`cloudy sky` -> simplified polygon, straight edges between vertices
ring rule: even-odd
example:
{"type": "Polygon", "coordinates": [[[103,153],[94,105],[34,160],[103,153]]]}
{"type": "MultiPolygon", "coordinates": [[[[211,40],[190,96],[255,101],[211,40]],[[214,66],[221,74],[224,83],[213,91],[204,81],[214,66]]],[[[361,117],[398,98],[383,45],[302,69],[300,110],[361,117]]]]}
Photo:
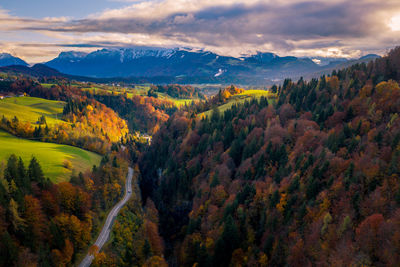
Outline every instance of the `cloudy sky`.
{"type": "Polygon", "coordinates": [[[59,52],[72,50],[91,51],[104,47],[158,46],[167,47],[186,47],[201,48],[222,54],[235,56],[262,51],[274,52],[280,55],[355,57],[370,53],[384,54],[390,49],[400,44],[400,0],[392,0],[263,0],[127,0],[1,0],[0,5],[0,52],[7,52],[20,57],[31,63],[46,61],[56,56],[59,52]]]}

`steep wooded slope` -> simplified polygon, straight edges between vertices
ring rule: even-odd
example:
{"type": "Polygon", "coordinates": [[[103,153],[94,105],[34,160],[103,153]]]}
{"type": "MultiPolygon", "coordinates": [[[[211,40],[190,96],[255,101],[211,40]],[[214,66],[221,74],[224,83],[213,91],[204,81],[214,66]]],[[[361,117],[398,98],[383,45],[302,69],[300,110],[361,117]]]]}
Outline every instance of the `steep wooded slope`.
{"type": "Polygon", "coordinates": [[[227,266],[231,264],[235,266],[311,266],[317,264],[323,266],[395,266],[399,264],[400,208],[400,120],[399,116],[400,108],[400,49],[394,49],[389,55],[368,64],[360,64],[308,82],[301,79],[297,82],[286,80],[278,90],[279,99],[274,107],[264,99],[248,101],[240,105],[234,105],[221,115],[216,108],[209,118],[198,120],[196,113],[180,112],[171,117],[154,138],[149,150],[141,159],[142,180],[141,185],[143,197],[153,199],[160,214],[160,231],[166,243],[166,253],[170,263],[182,266],[227,266]]]}

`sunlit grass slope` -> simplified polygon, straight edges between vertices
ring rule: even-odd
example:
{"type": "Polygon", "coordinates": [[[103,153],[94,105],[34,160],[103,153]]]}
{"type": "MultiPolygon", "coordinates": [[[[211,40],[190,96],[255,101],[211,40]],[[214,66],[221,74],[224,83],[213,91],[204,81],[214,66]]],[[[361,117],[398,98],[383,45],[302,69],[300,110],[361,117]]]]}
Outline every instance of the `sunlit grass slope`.
{"type": "Polygon", "coordinates": [[[5,161],[12,154],[14,154],[21,157],[27,166],[32,156],[36,157],[42,166],[45,176],[49,178],[54,182],[59,182],[67,180],[70,178],[72,171],[74,171],[78,174],[81,170],[83,172],[89,169],[94,165],[99,165],[101,158],[101,156],[91,152],[72,146],[34,141],[18,138],[10,134],[0,130],[0,161],[5,161]],[[62,165],[66,159],[72,163],[72,170],[67,169],[62,165]]]}
{"type": "MultiPolygon", "coordinates": [[[[246,90],[245,92],[235,95],[229,98],[228,102],[218,107],[218,108],[221,113],[228,109],[233,105],[235,104],[239,104],[243,103],[247,100],[251,100],[253,98],[259,98],[262,96],[267,97],[269,102],[272,104],[274,102],[275,98],[275,94],[274,94],[269,91],[263,90],[246,90]]],[[[213,110],[209,110],[201,114],[203,116],[210,116],[213,110]]]]}
{"type": "Polygon", "coordinates": [[[20,121],[26,121],[35,124],[39,118],[43,115],[45,116],[48,125],[64,122],[60,120],[62,115],[63,109],[65,102],[61,101],[56,101],[48,100],[40,98],[32,97],[13,97],[11,98],[7,98],[0,100],[0,118],[4,115],[5,117],[10,118],[17,116],[20,121]]]}

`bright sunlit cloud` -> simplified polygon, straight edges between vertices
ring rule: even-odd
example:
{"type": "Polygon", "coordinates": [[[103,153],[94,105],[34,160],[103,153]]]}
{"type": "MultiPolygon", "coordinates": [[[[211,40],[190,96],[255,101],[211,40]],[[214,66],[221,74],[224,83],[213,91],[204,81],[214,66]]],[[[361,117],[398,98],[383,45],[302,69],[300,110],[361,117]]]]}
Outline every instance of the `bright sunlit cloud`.
{"type": "Polygon", "coordinates": [[[392,17],[390,21],[389,26],[390,27],[392,31],[400,31],[400,14],[397,15],[392,17]]]}

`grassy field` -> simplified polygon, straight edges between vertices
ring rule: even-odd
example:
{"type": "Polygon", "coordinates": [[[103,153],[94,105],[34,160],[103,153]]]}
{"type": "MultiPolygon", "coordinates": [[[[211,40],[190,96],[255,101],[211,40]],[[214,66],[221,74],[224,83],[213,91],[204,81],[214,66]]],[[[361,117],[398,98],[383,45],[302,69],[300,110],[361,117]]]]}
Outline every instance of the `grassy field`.
{"type": "Polygon", "coordinates": [[[48,100],[40,98],[32,97],[13,97],[11,98],[7,98],[0,100],[0,117],[4,115],[5,117],[10,118],[17,116],[20,121],[27,121],[33,124],[37,122],[38,118],[44,115],[46,119],[48,125],[64,122],[58,118],[62,117],[63,108],[66,102],[60,101],[56,101],[48,100]]]}
{"type": "Polygon", "coordinates": [[[0,130],[0,161],[5,161],[12,153],[22,158],[27,166],[33,154],[37,158],[43,169],[45,176],[50,178],[54,182],[68,181],[73,170],[77,173],[81,171],[83,172],[89,169],[94,165],[99,165],[101,158],[101,156],[91,152],[78,148],[72,146],[41,142],[18,138],[10,134],[0,130]],[[66,159],[72,163],[72,171],[64,168],[63,163],[66,159]]]}
{"type": "MultiPolygon", "coordinates": [[[[264,96],[268,98],[269,103],[274,103],[275,101],[275,95],[272,93],[268,91],[264,90],[247,90],[244,92],[230,97],[228,102],[218,107],[221,113],[228,109],[234,104],[238,104],[243,103],[247,100],[249,100],[252,98],[259,98],[262,96],[264,96]]],[[[202,116],[210,116],[213,110],[209,110],[199,115],[202,116]]]]}
{"type": "Polygon", "coordinates": [[[150,86],[139,85],[135,85],[134,88],[128,87],[122,87],[103,85],[99,85],[95,84],[97,85],[92,85],[89,87],[83,87],[82,90],[97,93],[110,93],[114,92],[116,94],[120,94],[126,92],[128,96],[130,98],[134,96],[134,95],[147,96],[147,93],[150,88],[150,86]]]}
{"type": "Polygon", "coordinates": [[[50,88],[54,85],[56,84],[50,83],[41,83],[41,86],[45,88],[50,88]]]}
{"type": "Polygon", "coordinates": [[[150,86],[148,85],[135,85],[134,90],[134,92],[131,92],[137,95],[139,95],[146,96],[148,91],[150,90],[150,86]]]}
{"type": "Polygon", "coordinates": [[[165,93],[157,93],[159,99],[163,99],[171,101],[179,108],[181,106],[182,106],[186,104],[191,104],[192,101],[198,99],[182,99],[174,98],[165,93]]]}

